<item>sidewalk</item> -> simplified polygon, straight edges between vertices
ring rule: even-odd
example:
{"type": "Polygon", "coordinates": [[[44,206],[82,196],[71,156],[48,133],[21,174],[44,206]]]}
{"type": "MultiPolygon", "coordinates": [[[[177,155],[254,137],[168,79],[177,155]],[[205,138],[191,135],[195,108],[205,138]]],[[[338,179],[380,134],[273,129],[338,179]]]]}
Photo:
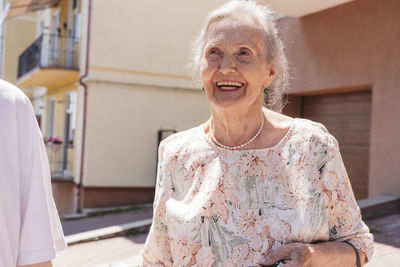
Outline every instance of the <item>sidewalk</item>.
{"type": "Polygon", "coordinates": [[[123,211],[119,211],[119,208],[108,210],[102,209],[90,210],[83,219],[81,215],[72,215],[70,217],[79,219],[66,220],[62,221],[62,225],[67,244],[70,246],[81,243],[86,242],[96,241],[109,238],[129,235],[147,232],[152,222],[152,209],[151,205],[144,205],[142,207],[123,211]]]}
{"type": "MultiPolygon", "coordinates": [[[[151,205],[146,205],[137,209],[133,209],[121,212],[116,211],[112,212],[113,211],[108,212],[103,209],[90,210],[87,217],[75,219],[65,220],[62,221],[62,225],[65,236],[68,236],[80,233],[98,229],[106,227],[125,224],[141,220],[150,219],[152,218],[152,209],[151,205]]],[[[73,218],[75,216],[69,216],[73,218]]]]}
{"type": "Polygon", "coordinates": [[[69,248],[58,253],[56,258],[53,262],[53,267],[126,267],[139,266],[140,262],[140,252],[143,248],[147,235],[148,234],[139,234],[134,236],[124,237],[118,237],[97,241],[82,243],[70,246],[69,248]]]}
{"type": "Polygon", "coordinates": [[[58,253],[56,258],[53,262],[53,267],[90,266],[102,267],[115,266],[138,266],[140,262],[139,254],[142,249],[148,233],[143,233],[143,229],[147,230],[151,223],[152,213],[152,205],[145,205],[138,209],[134,209],[120,212],[118,208],[111,212],[107,209],[87,210],[88,214],[84,217],[78,215],[68,216],[75,219],[63,220],[62,225],[69,248],[58,253]],[[138,234],[126,237],[125,235],[132,232],[138,234]]]}
{"type": "Polygon", "coordinates": [[[366,220],[366,223],[369,227],[372,233],[374,234],[375,246],[374,254],[370,263],[365,266],[373,267],[400,266],[400,213],[395,213],[395,214],[368,220],[366,220]]]}

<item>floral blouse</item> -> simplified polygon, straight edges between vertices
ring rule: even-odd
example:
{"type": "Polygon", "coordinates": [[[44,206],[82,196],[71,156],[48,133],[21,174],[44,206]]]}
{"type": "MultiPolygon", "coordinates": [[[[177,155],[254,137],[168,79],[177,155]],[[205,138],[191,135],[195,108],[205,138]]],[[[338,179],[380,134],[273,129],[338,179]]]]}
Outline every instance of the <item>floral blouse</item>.
{"type": "Polygon", "coordinates": [[[322,124],[303,119],[294,119],[291,127],[284,138],[277,144],[269,148],[228,151],[209,142],[201,126],[170,136],[161,143],[159,151],[159,161],[154,208],[153,222],[142,255],[142,266],[256,266],[266,250],[279,248],[284,243],[298,242],[309,243],[317,241],[335,240],[340,241],[347,240],[360,250],[365,252],[369,260],[373,251],[373,237],[362,220],[339,150],[338,143],[322,124]]]}

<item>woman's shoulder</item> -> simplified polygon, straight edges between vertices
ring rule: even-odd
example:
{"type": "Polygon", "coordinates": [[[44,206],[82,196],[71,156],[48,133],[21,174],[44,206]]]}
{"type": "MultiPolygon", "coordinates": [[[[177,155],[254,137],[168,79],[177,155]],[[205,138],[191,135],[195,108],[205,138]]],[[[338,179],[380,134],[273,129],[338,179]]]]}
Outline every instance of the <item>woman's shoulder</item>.
{"type": "Polygon", "coordinates": [[[268,110],[264,110],[268,113],[266,113],[276,128],[285,129],[290,128],[288,129],[285,136],[281,141],[288,141],[289,145],[292,147],[296,145],[303,146],[312,143],[316,143],[333,144],[337,142],[335,138],[330,134],[327,128],[324,124],[307,119],[303,118],[293,118],[280,113],[275,112],[268,110]]]}
{"type": "Polygon", "coordinates": [[[294,144],[303,145],[308,145],[322,147],[326,147],[329,149],[334,149],[338,148],[338,142],[334,136],[329,132],[327,128],[324,124],[307,119],[301,118],[295,118],[291,136],[292,146],[294,142],[294,144]]]}
{"type": "Polygon", "coordinates": [[[294,118],[296,124],[296,128],[298,133],[316,135],[327,136],[331,135],[330,134],[326,126],[322,123],[303,118],[294,118]]]}

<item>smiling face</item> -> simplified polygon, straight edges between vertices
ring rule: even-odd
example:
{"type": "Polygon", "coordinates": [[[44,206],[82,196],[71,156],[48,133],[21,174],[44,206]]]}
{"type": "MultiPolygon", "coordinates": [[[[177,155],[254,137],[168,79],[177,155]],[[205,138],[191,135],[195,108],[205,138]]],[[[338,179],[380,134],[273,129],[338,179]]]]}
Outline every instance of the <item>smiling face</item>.
{"type": "Polygon", "coordinates": [[[235,110],[261,109],[263,101],[263,90],[272,82],[274,75],[274,71],[271,65],[267,63],[267,54],[265,42],[265,36],[255,23],[247,19],[239,20],[228,18],[224,18],[211,23],[206,34],[205,47],[201,65],[201,78],[209,101],[213,109],[237,109],[235,110]]]}

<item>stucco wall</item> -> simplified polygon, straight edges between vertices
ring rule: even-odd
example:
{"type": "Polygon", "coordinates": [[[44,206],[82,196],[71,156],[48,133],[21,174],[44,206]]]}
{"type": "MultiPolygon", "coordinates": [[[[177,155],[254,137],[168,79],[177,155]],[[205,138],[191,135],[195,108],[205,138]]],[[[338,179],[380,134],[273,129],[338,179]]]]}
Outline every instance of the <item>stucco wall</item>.
{"type": "Polygon", "coordinates": [[[126,85],[120,84],[89,83],[87,121],[87,132],[85,156],[85,170],[84,185],[89,186],[154,186],[157,160],[157,132],[161,129],[174,129],[181,131],[198,125],[209,118],[208,104],[206,98],[200,91],[143,86],[126,85]]]}
{"type": "MultiPolygon", "coordinates": [[[[84,163],[84,178],[83,182],[85,186],[109,186],[152,187],[155,183],[157,147],[157,132],[161,129],[174,129],[181,131],[198,125],[209,118],[209,107],[205,97],[201,93],[201,86],[192,79],[190,71],[187,67],[189,60],[189,50],[192,41],[200,29],[207,13],[224,1],[213,1],[209,0],[200,2],[195,0],[185,1],[174,0],[170,1],[153,0],[147,1],[117,1],[95,0],[93,4],[89,71],[89,75],[86,81],[88,85],[88,102],[86,140],[84,163]]],[[[83,25],[83,35],[86,35],[86,25],[83,25]]],[[[83,6],[84,16],[87,6],[83,6]]],[[[84,24],[87,18],[83,18],[84,24]]]]}
{"type": "Polygon", "coordinates": [[[36,13],[33,13],[6,20],[5,32],[4,53],[4,65],[3,79],[14,84],[16,83],[17,76],[18,70],[18,58],[29,46],[36,38],[36,13]]]}
{"type": "Polygon", "coordinates": [[[117,0],[113,1],[103,0],[95,0],[93,6],[93,12],[90,59],[90,76],[94,79],[121,82],[129,82],[133,81],[137,84],[155,85],[164,87],[197,88],[200,86],[192,81],[187,67],[189,60],[189,51],[191,43],[199,31],[208,12],[224,2],[223,0],[207,0],[203,1],[191,0],[186,1],[176,0],[162,1],[164,0],[131,1],[117,0]]]}
{"type": "Polygon", "coordinates": [[[400,1],[394,0],[359,0],[298,19],[290,18],[285,18],[280,21],[283,38],[287,48],[287,54],[292,66],[292,78],[291,93],[302,94],[318,91],[329,91],[364,88],[372,88],[372,112],[369,173],[369,195],[374,196],[382,194],[388,194],[400,196],[400,138],[400,78],[399,74],[400,66],[400,22],[398,15],[400,8],[400,1]]]}

